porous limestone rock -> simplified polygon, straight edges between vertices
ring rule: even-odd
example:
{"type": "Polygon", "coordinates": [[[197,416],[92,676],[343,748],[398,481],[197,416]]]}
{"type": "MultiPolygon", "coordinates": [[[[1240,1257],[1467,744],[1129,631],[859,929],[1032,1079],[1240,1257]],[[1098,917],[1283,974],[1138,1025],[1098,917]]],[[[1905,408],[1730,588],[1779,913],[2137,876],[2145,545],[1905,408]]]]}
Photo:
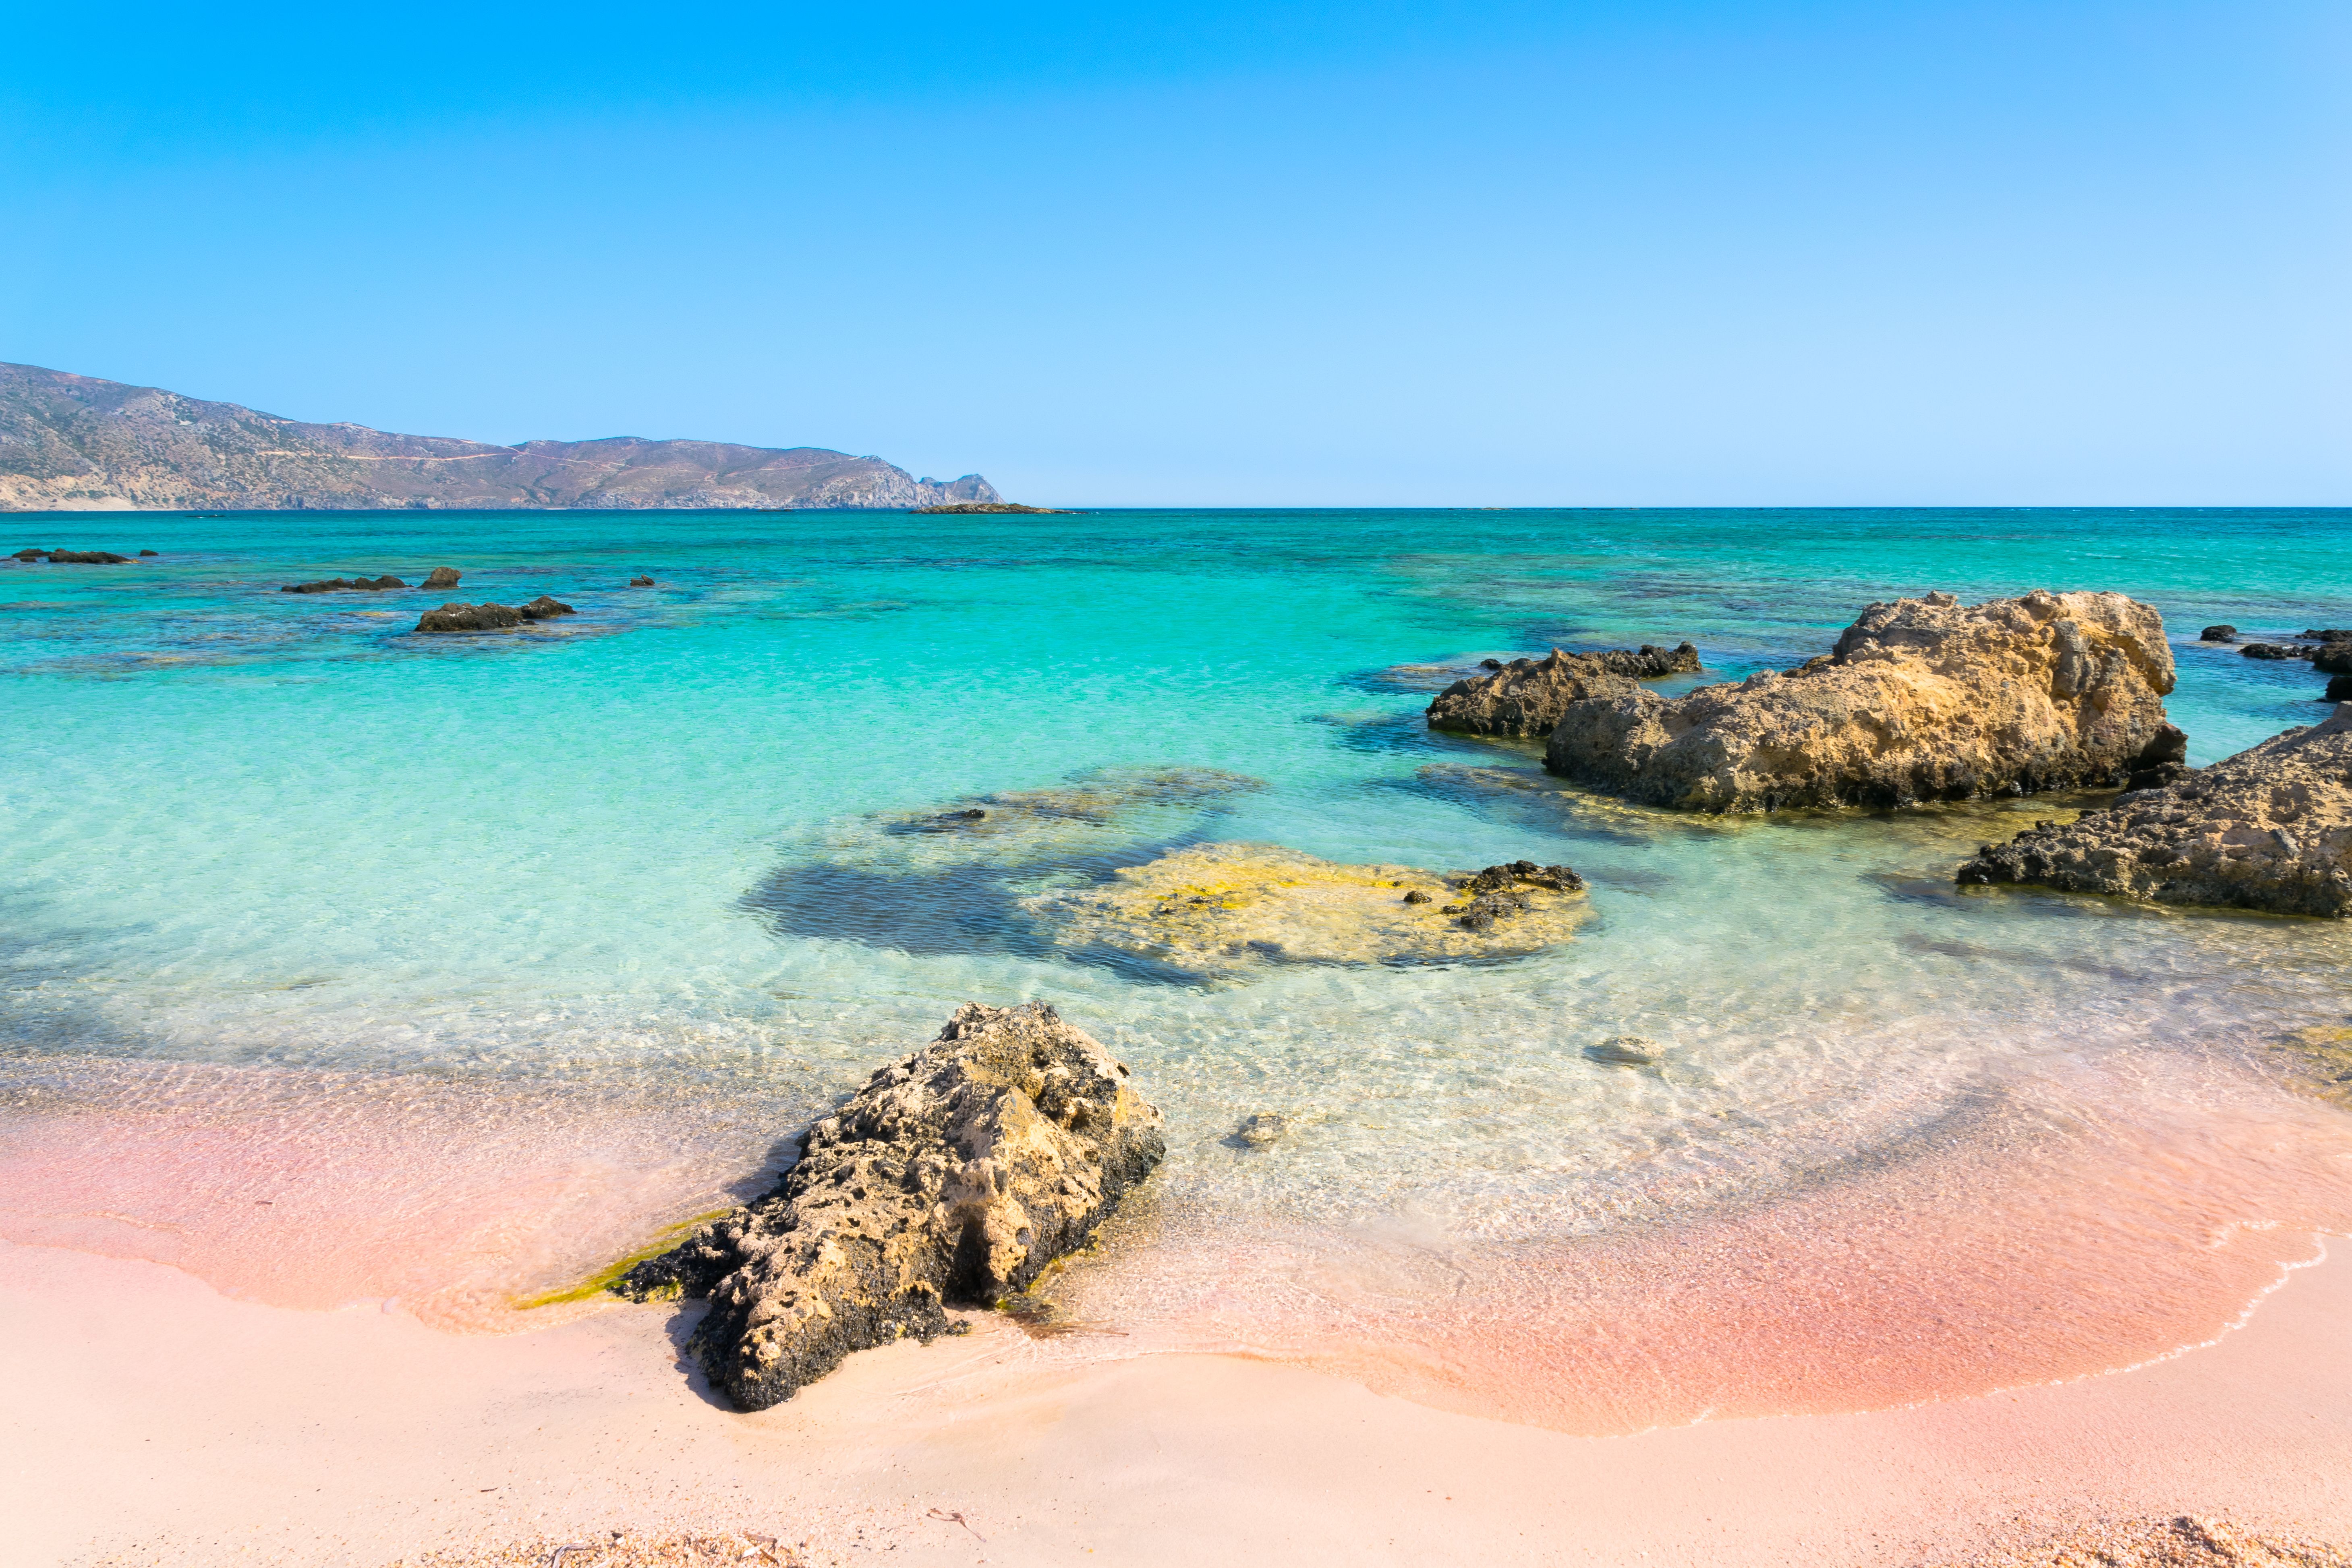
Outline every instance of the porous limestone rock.
{"type": "Polygon", "coordinates": [[[421,585],[424,589],[448,589],[457,587],[463,574],[456,569],[445,565],[435,567],[421,585]]]}
{"type": "Polygon", "coordinates": [[[520,608],[492,603],[469,605],[451,601],[422,615],[415,629],[418,633],[453,633],[504,629],[520,626],[526,618],[520,608]]]}
{"type": "Polygon", "coordinates": [[[799,1158],[772,1194],[699,1228],[680,1247],[626,1271],[612,1289],[637,1300],[709,1296],[712,1307],[688,1343],[716,1387],[742,1410],[767,1408],[834,1369],[851,1352],[910,1336],[926,1342],[949,1329],[947,1302],[989,1305],[1024,1289],[1053,1259],[1084,1244],[1101,1219],[1165,1154],[1161,1115],[1128,1087],[1129,1069],[1043,1002],[1001,1009],[967,1002],[929,1046],[877,1070],[853,1098],[803,1135],[799,1158]]]}
{"type": "Polygon", "coordinates": [[[2352,915],[2352,705],[2316,726],[2294,729],[2161,788],[2134,792],[2069,824],[2042,823],[2003,846],[1986,846],[1956,874],[1960,884],[2024,883],[2168,903],[2233,906],[2279,913],[2342,918],[2352,915]]]}
{"type": "Polygon", "coordinates": [[[1227,975],[1270,963],[1355,963],[1428,962],[1521,955],[1565,942],[1590,913],[1582,879],[1567,868],[1520,862],[1449,877],[1405,865],[1339,864],[1269,844],[1220,843],[1188,847],[1139,866],[1119,868],[1106,884],[1034,895],[1022,906],[1059,947],[1119,953],[1200,975],[1227,975]]]}
{"type": "Polygon", "coordinates": [[[2116,593],[2040,593],[1965,607],[1948,593],[1870,605],[1826,655],[1786,673],[1765,672],[1667,701],[1648,691],[1571,703],[1548,741],[1546,767],[1584,786],[1648,804],[1722,813],[1856,805],[1888,805],[2125,783],[2133,771],[2181,758],[2186,737],[2166,721],[2162,698],[2174,688],[2173,662],[2158,611],[2116,593]]]}
{"type": "Polygon", "coordinates": [[[1555,647],[1542,659],[1520,658],[1505,665],[1490,660],[1482,662],[1496,673],[1456,680],[1429,705],[1426,721],[1432,729],[1475,734],[1538,737],[1548,735],[1570,703],[1593,698],[1626,696],[1639,692],[1634,680],[1699,669],[1696,647],[1685,641],[1672,650],[1644,644],[1639,650],[1617,650],[1595,654],[1570,654],[1555,647]]]}

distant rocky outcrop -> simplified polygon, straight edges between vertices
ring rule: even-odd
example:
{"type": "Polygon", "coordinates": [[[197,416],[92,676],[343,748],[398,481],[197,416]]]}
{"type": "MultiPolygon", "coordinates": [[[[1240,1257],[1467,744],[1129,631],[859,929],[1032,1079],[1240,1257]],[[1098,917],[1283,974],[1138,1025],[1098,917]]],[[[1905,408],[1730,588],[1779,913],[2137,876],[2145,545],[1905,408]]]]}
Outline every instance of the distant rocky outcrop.
{"type": "Polygon", "coordinates": [[[315,594],[345,591],[379,591],[405,588],[406,584],[397,576],[387,574],[374,578],[332,578],[282,585],[280,592],[298,594],[315,594]]]}
{"type": "Polygon", "coordinates": [[[513,446],[388,433],[352,424],[310,424],[268,416],[243,406],[26,365],[0,364],[0,510],[117,509],[206,510],[434,508],[760,509],[896,509],[1002,500],[976,473],[950,482],[916,478],[882,459],[814,447],[770,448],[714,442],[625,437],[574,442],[539,440],[513,446]]]}
{"type": "Polygon", "coordinates": [[[2241,907],[2279,913],[2339,918],[2352,917],[2352,704],[2317,726],[2294,729],[2163,787],[2132,793],[2069,824],[2042,823],[2003,846],[1986,846],[1957,873],[1965,884],[2022,883],[2167,903],[2241,907]]]}
{"type": "Polygon", "coordinates": [[[1542,659],[1520,658],[1505,665],[1489,659],[1496,673],[1457,680],[1433,700],[1425,713],[1430,728],[1465,733],[1527,737],[1547,736],[1570,703],[1595,698],[1630,696],[1639,691],[1633,680],[1698,670],[1700,667],[1696,647],[1685,641],[1672,650],[1645,644],[1639,649],[1581,654],[1567,654],[1556,647],[1542,659]]]}
{"type": "Polygon", "coordinates": [[[424,589],[439,590],[457,587],[463,574],[455,568],[445,565],[435,567],[420,585],[424,589]]]}
{"type": "Polygon", "coordinates": [[[1191,975],[1215,978],[1279,963],[1353,964],[1454,961],[1524,955],[1566,942],[1591,913],[1581,878],[1569,868],[1523,862],[1448,876],[1406,866],[1339,864],[1270,844],[1217,843],[1183,848],[1140,866],[1118,868],[1106,883],[1032,896],[1021,907],[1060,948],[1144,960],[1191,975]]]}
{"type": "Polygon", "coordinates": [[[1828,654],[1784,674],[1767,672],[1665,701],[1648,690],[1570,703],[1548,741],[1546,766],[1579,784],[1648,804],[1719,812],[1855,805],[1884,805],[2125,783],[2133,771],[2180,758],[2184,738],[2166,721],[2162,698],[2174,688],[2174,666],[2158,611],[2116,593],[2035,594],[1965,607],[1948,593],[1870,605],[1828,654]]]}
{"type": "Polygon", "coordinates": [[[681,1296],[709,1298],[712,1307],[688,1343],[716,1387],[742,1410],[768,1408],[836,1367],[849,1352],[906,1337],[928,1342],[950,1328],[943,1309],[950,1301],[987,1306],[1024,1289],[1052,1260],[1084,1244],[1101,1220],[1164,1156],[1162,1116],[1128,1087],[1129,1069],[1043,1002],[1003,1009],[965,1003],[931,1044],[877,1071],[856,1096],[802,1136],[798,1160],[772,1194],[700,1228],[677,1249],[627,1271],[613,1289],[639,1300],[681,1296]]]}
{"type": "MultiPolygon", "coordinates": [[[[45,560],[56,564],[113,564],[131,563],[133,558],[111,552],[28,548],[14,552],[14,560],[28,563],[45,560]]],[[[141,551],[141,555],[154,555],[153,551],[141,551]]]]}

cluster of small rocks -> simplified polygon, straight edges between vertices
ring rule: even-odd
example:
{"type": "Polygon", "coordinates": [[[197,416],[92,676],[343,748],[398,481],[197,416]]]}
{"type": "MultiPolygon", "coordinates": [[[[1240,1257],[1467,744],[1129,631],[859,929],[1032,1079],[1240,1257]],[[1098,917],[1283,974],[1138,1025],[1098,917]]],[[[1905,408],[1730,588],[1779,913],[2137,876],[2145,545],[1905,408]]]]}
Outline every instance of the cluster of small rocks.
{"type": "Polygon", "coordinates": [[[415,629],[420,633],[457,633],[509,629],[527,623],[575,614],[574,607],[544,595],[522,605],[509,605],[494,603],[473,605],[452,602],[424,613],[415,629]]]}
{"type": "MultiPolygon", "coordinates": [[[[51,548],[26,548],[14,552],[13,558],[20,562],[30,563],[45,560],[54,564],[112,564],[130,563],[135,558],[107,551],[79,551],[51,548]]],[[[159,553],[150,548],[137,552],[138,557],[152,557],[159,553]]]]}

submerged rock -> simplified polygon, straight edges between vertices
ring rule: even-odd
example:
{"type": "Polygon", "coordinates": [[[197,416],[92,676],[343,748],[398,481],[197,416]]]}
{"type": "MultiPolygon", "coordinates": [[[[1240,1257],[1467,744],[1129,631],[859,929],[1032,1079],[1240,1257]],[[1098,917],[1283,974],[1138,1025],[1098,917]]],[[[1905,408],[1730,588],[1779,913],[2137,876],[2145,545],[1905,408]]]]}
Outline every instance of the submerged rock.
{"type": "Polygon", "coordinates": [[[1114,952],[1198,974],[1226,974],[1272,963],[1410,963],[1519,955],[1563,942],[1590,914],[1581,879],[1568,868],[1525,862],[1449,877],[1405,866],[1339,864],[1268,844],[1225,843],[1191,847],[1140,866],[1119,868],[1107,884],[1034,895],[1021,905],[1058,947],[1114,952]]]}
{"type": "Polygon", "coordinates": [[[2200,640],[2214,643],[2229,643],[2234,641],[2238,629],[2233,626],[2223,624],[2206,626],[2200,633],[2200,640]]]}
{"type": "Polygon", "coordinates": [[[712,1308],[687,1344],[718,1388],[742,1410],[767,1408],[834,1369],[849,1352],[909,1336],[927,1342],[948,1329],[947,1302],[989,1305],[1024,1289],[1053,1259],[1084,1244],[1096,1226],[1165,1154],[1161,1115],[1125,1085],[1129,1070],[1043,1002],[1000,1009],[967,1002],[929,1046],[876,1072],[860,1091],[803,1135],[800,1158],[772,1194],[698,1229],[677,1249],[626,1271],[612,1289],[635,1300],[709,1296],[712,1308]]]}
{"type": "Polygon", "coordinates": [[[632,578],[628,585],[632,587],[650,587],[655,585],[654,579],[648,575],[639,575],[632,578]]]}
{"type": "Polygon", "coordinates": [[[445,565],[436,567],[430,573],[420,586],[425,589],[449,589],[458,585],[462,574],[456,569],[445,565]]]}
{"type": "Polygon", "coordinates": [[[375,578],[337,578],[282,585],[280,592],[299,594],[313,594],[345,591],[378,591],[404,588],[407,585],[398,577],[387,574],[375,578]]]}
{"type": "Polygon", "coordinates": [[[1663,1058],[1664,1047],[1654,1041],[1640,1036],[1620,1035],[1583,1047],[1581,1054],[1587,1059],[1609,1065],[1641,1067],[1654,1067],[1663,1058]]]}
{"type": "Polygon", "coordinates": [[[157,556],[159,552],[152,549],[142,549],[137,552],[137,555],[142,558],[157,556]]]}
{"type": "Polygon", "coordinates": [[[2242,657],[2262,660],[2279,661],[2312,657],[2315,650],[2289,644],[2255,642],[2244,645],[2241,650],[2242,657]]]}
{"type": "Polygon", "coordinates": [[[423,614],[415,630],[419,633],[455,633],[505,629],[520,626],[527,619],[520,608],[491,603],[471,605],[453,601],[423,614]]]}
{"type": "Polygon", "coordinates": [[[1244,1118],[1227,1142],[1240,1147],[1254,1151],[1263,1151],[1278,1142],[1290,1128],[1290,1118],[1280,1113],[1258,1112],[1244,1118]]]}
{"type": "Polygon", "coordinates": [[[132,558],[110,552],[53,550],[47,552],[47,558],[52,563],[97,564],[129,563],[132,558]]]}
{"type": "Polygon", "coordinates": [[[1640,691],[1633,680],[1699,669],[1696,647],[1686,641],[1672,650],[1644,644],[1638,651],[1620,650],[1597,654],[1570,654],[1555,647],[1542,659],[1521,658],[1506,665],[1489,659],[1482,664],[1496,673],[1456,680],[1429,705],[1426,718],[1430,728],[1463,733],[1536,737],[1548,735],[1570,703],[1594,698],[1625,696],[1640,691]]]}
{"type": "Polygon", "coordinates": [[[1827,655],[1785,674],[1767,672],[1665,701],[1648,690],[1571,703],[1550,735],[1545,765],[1574,783],[1648,804],[1717,812],[1857,805],[1893,805],[2125,782],[2132,770],[2179,757],[2186,738],[2166,721],[2162,698],[2174,688],[2173,662],[2158,612],[2116,593],[2036,594],[1963,607],[1948,593],[1871,605],[1827,655]]]}
{"type": "Polygon", "coordinates": [[[2024,883],[2167,903],[2231,906],[2280,913],[2343,918],[2352,914],[2352,707],[2343,707],[2321,725],[2295,729],[2161,788],[2128,794],[2070,824],[2042,823],[2003,846],[1986,846],[1956,874],[1960,884],[2024,883]]]}

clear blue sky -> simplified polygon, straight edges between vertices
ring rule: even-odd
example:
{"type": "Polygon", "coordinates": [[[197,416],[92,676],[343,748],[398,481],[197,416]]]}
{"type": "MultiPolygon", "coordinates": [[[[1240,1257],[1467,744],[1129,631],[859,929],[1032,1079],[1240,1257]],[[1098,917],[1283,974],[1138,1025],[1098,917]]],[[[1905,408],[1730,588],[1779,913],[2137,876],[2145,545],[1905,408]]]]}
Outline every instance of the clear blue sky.
{"type": "Polygon", "coordinates": [[[0,357],[233,400],[290,416],[499,440],[634,434],[840,447],[943,477],[979,468],[1020,500],[1099,504],[2346,503],[2352,493],[2352,8],[2342,2],[1403,5],[640,6],[79,6],[0,1],[0,357]]]}

